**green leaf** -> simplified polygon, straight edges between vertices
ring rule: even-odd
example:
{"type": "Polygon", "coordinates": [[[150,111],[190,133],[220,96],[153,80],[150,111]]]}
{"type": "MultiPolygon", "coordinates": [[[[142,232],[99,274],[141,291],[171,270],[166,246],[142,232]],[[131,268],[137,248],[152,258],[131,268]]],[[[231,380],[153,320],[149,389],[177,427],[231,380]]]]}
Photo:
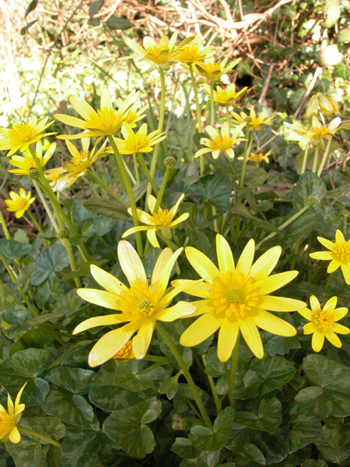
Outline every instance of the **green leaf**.
{"type": "Polygon", "coordinates": [[[177,376],[173,376],[164,381],[159,389],[159,393],[162,394],[166,394],[167,398],[170,400],[174,398],[178,389],[178,378],[177,376]]]}
{"type": "Polygon", "coordinates": [[[350,68],[343,62],[341,62],[334,67],[334,76],[347,80],[350,76],[350,68]]]}
{"type": "Polygon", "coordinates": [[[235,458],[236,464],[241,467],[250,467],[256,463],[260,465],[266,465],[266,460],[264,455],[261,451],[255,444],[249,443],[244,443],[240,450],[235,458]]]}
{"type": "Polygon", "coordinates": [[[179,456],[186,459],[192,459],[197,458],[200,454],[200,450],[199,450],[193,446],[191,440],[186,438],[176,438],[176,439],[172,446],[171,445],[171,450],[179,456]]]}
{"type": "Polygon", "coordinates": [[[103,425],[103,431],[113,440],[115,440],[126,453],[133,457],[142,458],[151,453],[156,445],[153,433],[147,424],[157,419],[161,412],[161,402],[154,397],[133,407],[113,412],[105,421],[103,425]]]}
{"type": "Polygon", "coordinates": [[[69,260],[67,252],[63,245],[60,243],[56,243],[48,249],[44,250],[40,255],[36,261],[31,279],[31,282],[33,286],[39,285],[45,281],[51,274],[61,271],[69,265],[69,260]]]}
{"type": "Polygon", "coordinates": [[[131,218],[126,209],[121,205],[115,202],[111,201],[91,199],[84,202],[83,206],[87,210],[100,215],[111,218],[119,220],[131,221],[131,218]]]}
{"type": "Polygon", "coordinates": [[[29,4],[26,10],[24,17],[25,18],[33,11],[35,10],[39,2],[39,0],[32,0],[29,4]]]}
{"type": "Polygon", "coordinates": [[[322,426],[318,418],[311,414],[309,408],[297,403],[293,403],[290,409],[290,430],[289,435],[290,441],[289,454],[303,448],[309,444],[314,443],[321,436],[322,426]]]}
{"type": "Polygon", "coordinates": [[[231,432],[233,423],[235,416],[235,410],[231,407],[226,407],[217,417],[213,425],[213,430],[200,425],[192,426],[189,437],[193,445],[198,449],[202,451],[220,451],[225,444],[231,432]]]}
{"type": "Polygon", "coordinates": [[[326,3],[325,8],[325,12],[327,16],[326,20],[322,23],[323,28],[328,28],[333,27],[338,20],[340,16],[340,4],[339,0],[328,0],[326,3]]]}
{"type": "Polygon", "coordinates": [[[180,467],[216,467],[218,464],[220,456],[220,452],[216,452],[206,451],[200,454],[198,458],[192,459],[183,459],[180,464],[180,467]]]}
{"type": "Polygon", "coordinates": [[[337,38],[337,42],[341,43],[345,42],[349,42],[350,40],[350,27],[349,27],[341,30],[338,34],[337,38]]]}
{"type": "Polygon", "coordinates": [[[43,447],[40,443],[40,440],[33,440],[22,434],[21,437],[21,442],[17,444],[12,444],[10,441],[5,444],[7,450],[12,457],[15,463],[16,467],[41,467],[43,458],[45,456],[43,453],[43,447]]]}
{"type": "MultiPolygon", "coordinates": [[[[348,460],[350,456],[350,425],[339,425],[335,427],[330,427],[324,424],[322,431],[322,435],[320,439],[315,443],[317,447],[326,461],[339,465],[348,460]]],[[[348,462],[345,463],[348,465],[348,462]]]]}
{"type": "Polygon", "coordinates": [[[45,379],[46,379],[51,383],[59,387],[60,388],[77,395],[82,395],[87,394],[92,383],[96,375],[95,371],[80,369],[82,368],[73,368],[62,366],[51,370],[45,375],[45,379]]]}
{"type": "Polygon", "coordinates": [[[89,4],[89,11],[88,11],[90,18],[91,18],[100,11],[104,3],[104,0],[96,0],[98,1],[94,1],[89,4]]]}
{"type": "Polygon", "coordinates": [[[186,191],[187,195],[193,198],[199,198],[212,205],[217,208],[218,211],[225,212],[228,210],[231,196],[231,187],[227,178],[223,175],[214,174],[216,175],[208,175],[202,178],[197,182],[190,186],[186,191]]]}
{"type": "Polygon", "coordinates": [[[293,194],[293,203],[294,209],[298,211],[308,204],[311,196],[315,204],[312,206],[316,209],[323,199],[327,192],[326,186],[324,182],[313,172],[307,171],[299,177],[299,179],[294,189],[293,194]]]}
{"type": "MultiPolygon", "coordinates": [[[[66,427],[58,418],[54,417],[45,417],[41,416],[39,417],[22,418],[21,421],[20,426],[36,431],[56,440],[60,440],[65,437],[66,431],[66,427]]],[[[30,439],[37,440],[38,438],[34,436],[26,434],[30,439]]],[[[41,440],[41,444],[47,444],[47,442],[41,440]]]]}
{"type": "Polygon", "coordinates": [[[269,336],[269,337],[265,346],[265,349],[268,354],[272,356],[279,355],[285,355],[289,353],[293,349],[297,349],[301,347],[300,343],[297,338],[293,337],[288,337],[288,338],[280,336],[269,336]]]}
{"type": "Polygon", "coordinates": [[[7,336],[12,339],[19,333],[22,333],[27,330],[31,328],[39,328],[43,324],[47,322],[47,321],[54,322],[61,319],[67,315],[62,312],[60,313],[46,314],[27,320],[22,324],[16,326],[12,326],[4,331],[7,336]]]}
{"type": "Polygon", "coordinates": [[[256,411],[252,412],[237,412],[235,419],[235,422],[241,425],[252,428],[252,429],[274,433],[282,422],[282,409],[281,402],[276,398],[269,399],[262,399],[259,404],[259,406],[256,411]]]}
{"type": "Polygon", "coordinates": [[[18,352],[0,364],[0,377],[1,383],[11,395],[14,398],[23,385],[28,382],[22,397],[23,403],[29,406],[34,406],[43,404],[50,389],[48,382],[44,379],[40,377],[50,363],[54,360],[54,356],[46,350],[33,348],[18,352]]]}
{"type": "Polygon", "coordinates": [[[22,243],[14,240],[7,240],[5,237],[0,240],[0,253],[8,260],[12,260],[22,257],[20,256],[25,256],[31,253],[32,249],[31,245],[26,243],[22,243]]]}
{"type": "Polygon", "coordinates": [[[22,322],[26,319],[27,315],[26,309],[19,299],[15,296],[7,286],[0,281],[0,313],[3,313],[2,318],[7,322],[12,325],[16,325],[22,322]]]}
{"type": "Polygon", "coordinates": [[[100,215],[101,216],[96,216],[92,219],[88,219],[81,227],[81,231],[83,236],[88,237],[98,236],[102,237],[108,233],[117,225],[117,221],[108,217],[100,215]]]}
{"type": "Polygon", "coordinates": [[[112,15],[106,22],[106,26],[110,28],[110,29],[121,30],[126,30],[131,28],[134,27],[134,24],[124,18],[120,18],[115,15],[112,15]]]}

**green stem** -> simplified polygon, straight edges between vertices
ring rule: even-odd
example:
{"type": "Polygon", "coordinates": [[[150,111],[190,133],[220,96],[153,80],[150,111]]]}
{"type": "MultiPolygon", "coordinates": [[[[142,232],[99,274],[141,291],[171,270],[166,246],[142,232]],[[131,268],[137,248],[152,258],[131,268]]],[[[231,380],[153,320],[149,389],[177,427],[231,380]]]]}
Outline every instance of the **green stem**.
{"type": "Polygon", "coordinates": [[[62,444],[57,441],[42,434],[33,430],[20,426],[18,426],[18,428],[20,432],[34,436],[42,440],[55,446],[59,448],[61,448],[62,444]]]}
{"type": "Polygon", "coordinates": [[[279,227],[278,228],[278,232],[273,232],[270,234],[265,238],[257,245],[256,250],[258,250],[262,243],[274,237],[277,233],[281,231],[286,227],[288,226],[298,218],[311,207],[310,206],[309,204],[305,206],[289,219],[285,222],[279,227]]]}
{"type": "MultiPolygon", "coordinates": [[[[216,408],[217,416],[221,411],[221,405],[220,400],[216,391],[215,383],[214,382],[213,377],[208,374],[207,375],[207,376],[211,390],[213,395],[216,408]]],[[[207,363],[205,357],[205,355],[202,355],[202,359],[205,369],[207,365],[207,363]]]]}
{"type": "Polygon", "coordinates": [[[127,203],[120,197],[110,188],[95,174],[90,170],[86,171],[90,177],[97,183],[101,186],[101,188],[109,194],[120,204],[127,209],[129,207],[127,203]]]}
{"type": "Polygon", "coordinates": [[[45,243],[46,247],[49,247],[50,245],[50,241],[47,239],[46,238],[44,232],[42,228],[39,224],[30,210],[27,210],[27,213],[29,217],[34,224],[38,231],[42,237],[45,243]]]}
{"type": "Polygon", "coordinates": [[[159,190],[156,202],[154,209],[154,213],[157,213],[163,198],[164,192],[171,173],[171,169],[167,168],[166,169],[162,182],[162,183],[159,190]]]}
{"type": "Polygon", "coordinates": [[[327,144],[326,149],[323,156],[317,175],[320,177],[322,173],[324,167],[328,157],[332,141],[333,136],[330,136],[327,144]]]}
{"type": "Polygon", "coordinates": [[[310,145],[308,144],[305,149],[304,151],[303,162],[302,161],[301,175],[305,172],[306,166],[310,145]]]}
{"type": "Polygon", "coordinates": [[[212,424],[204,405],[202,401],[197,388],[187,367],[180,353],[163,326],[157,321],[156,322],[155,327],[160,335],[166,343],[173,354],[182,371],[186,379],[196,403],[202,418],[206,426],[210,429],[212,429],[212,424]]]}
{"type": "MultiPolygon", "coordinates": [[[[131,185],[130,180],[127,174],[121,154],[119,152],[115,142],[112,136],[107,136],[115,155],[116,160],[124,182],[129,200],[132,213],[134,227],[139,226],[139,223],[136,204],[131,185]]],[[[142,238],[140,232],[136,232],[136,239],[137,249],[139,256],[142,256],[143,252],[142,238]]]]}
{"type": "Polygon", "coordinates": [[[107,241],[102,238],[104,237],[98,236],[99,239],[108,250],[110,253],[113,259],[116,260],[117,257],[115,251],[113,251],[112,247],[109,245],[107,241]]]}
{"type": "MultiPolygon", "coordinates": [[[[249,157],[254,138],[254,129],[253,129],[250,137],[249,144],[246,140],[243,163],[242,168],[241,179],[240,184],[240,188],[244,188],[244,183],[245,171],[248,158],[249,157]]],[[[247,141],[249,138],[249,127],[247,127],[246,134],[247,141]]]]}
{"type": "Polygon", "coordinates": [[[121,192],[123,195],[126,191],[126,190],[123,179],[121,175],[117,161],[114,153],[112,154],[111,155],[111,160],[113,159],[114,164],[111,164],[112,170],[113,175],[117,185],[120,183],[121,192]],[[117,176],[116,177],[115,171],[117,172],[117,176]],[[118,181],[119,178],[119,182],[118,181]]]}
{"type": "Polygon", "coordinates": [[[138,164],[137,158],[135,153],[133,154],[132,155],[133,159],[134,167],[136,178],[137,185],[139,188],[140,184],[140,178],[138,164]]]}
{"type": "Polygon", "coordinates": [[[33,179],[33,183],[37,193],[45,209],[47,214],[56,233],[58,233],[59,229],[59,228],[56,222],[43,194],[37,181],[33,179]]]}
{"type": "Polygon", "coordinates": [[[146,354],[146,355],[143,359],[143,360],[147,361],[160,362],[158,363],[168,364],[169,362],[169,360],[165,357],[150,355],[146,354]]]}
{"type": "Polygon", "coordinates": [[[214,86],[212,80],[210,83],[211,105],[210,118],[211,127],[212,126],[214,126],[215,122],[215,116],[214,114],[215,110],[214,93],[214,86]]]}
{"type": "Polygon", "coordinates": [[[151,176],[144,159],[142,153],[138,153],[138,155],[141,167],[153,190],[156,196],[158,196],[158,193],[159,191],[152,177],[151,176]]]}
{"type": "Polygon", "coordinates": [[[318,144],[315,148],[313,164],[312,170],[315,174],[316,173],[318,160],[319,150],[319,146],[318,144]]]}
{"type": "Polygon", "coordinates": [[[5,221],[2,213],[0,209],[0,222],[3,228],[5,236],[7,240],[11,240],[11,237],[5,221]]]}
{"type": "Polygon", "coordinates": [[[167,363],[159,362],[153,364],[149,366],[143,370],[138,373],[137,376],[141,376],[148,373],[149,372],[158,367],[162,366],[166,364],[168,365],[170,364],[169,360],[167,363]]]}
{"type": "Polygon", "coordinates": [[[233,395],[232,392],[234,388],[237,369],[239,350],[239,344],[240,334],[239,336],[238,334],[236,343],[234,348],[233,351],[231,359],[231,365],[229,374],[228,387],[228,394],[229,400],[231,407],[235,408],[235,400],[233,395]]]}
{"type": "MultiPolygon", "coordinates": [[[[73,272],[77,271],[74,255],[72,246],[68,238],[62,238],[61,241],[67,252],[70,264],[71,270],[73,272]]],[[[77,288],[81,288],[82,286],[81,282],[79,278],[80,277],[74,277],[74,281],[77,288]]]]}

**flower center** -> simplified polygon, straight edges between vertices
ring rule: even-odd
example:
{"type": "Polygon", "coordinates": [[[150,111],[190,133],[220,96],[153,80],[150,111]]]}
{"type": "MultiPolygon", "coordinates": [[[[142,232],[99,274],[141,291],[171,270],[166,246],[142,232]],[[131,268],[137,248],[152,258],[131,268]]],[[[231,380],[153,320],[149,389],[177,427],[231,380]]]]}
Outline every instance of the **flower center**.
{"type": "Polygon", "coordinates": [[[4,438],[11,430],[13,428],[16,426],[14,419],[6,412],[1,410],[0,415],[0,439],[4,438]]]}
{"type": "Polygon", "coordinates": [[[227,293],[227,299],[233,304],[237,304],[241,303],[243,299],[243,295],[242,294],[239,290],[235,289],[229,289],[227,293]]]}
{"type": "Polygon", "coordinates": [[[333,316],[329,312],[325,311],[321,311],[319,315],[314,318],[314,321],[320,328],[325,329],[332,327],[332,326],[334,322],[333,316]]]}
{"type": "Polygon", "coordinates": [[[99,130],[104,132],[104,134],[113,134],[117,132],[118,126],[122,123],[123,119],[122,120],[123,114],[117,112],[114,108],[110,107],[103,107],[97,110],[98,116],[92,115],[86,121],[86,127],[95,130],[99,130]]]}
{"type": "Polygon", "coordinates": [[[131,341],[128,341],[114,356],[114,358],[130,358],[133,349],[131,341]]]}
{"type": "Polygon", "coordinates": [[[164,209],[159,208],[158,212],[153,214],[152,216],[157,224],[166,226],[167,225],[171,222],[171,217],[168,210],[167,209],[163,210],[164,209]]]}
{"type": "Polygon", "coordinates": [[[333,253],[342,264],[348,264],[350,261],[350,242],[344,242],[335,243],[335,245],[333,249],[333,253]]]}
{"type": "Polygon", "coordinates": [[[148,316],[152,315],[155,309],[155,304],[152,300],[148,299],[144,299],[140,301],[137,308],[140,315],[141,314],[143,316],[148,316]]]}
{"type": "Polygon", "coordinates": [[[9,131],[9,136],[12,142],[15,144],[28,142],[34,135],[34,131],[33,127],[29,126],[30,125],[24,123],[20,124],[19,123],[15,123],[11,129],[9,131]]]}
{"type": "Polygon", "coordinates": [[[21,197],[16,200],[16,207],[19,211],[20,210],[27,207],[28,205],[28,200],[25,198],[24,198],[21,197]]]}
{"type": "Polygon", "coordinates": [[[225,136],[216,136],[213,142],[214,144],[216,149],[221,149],[219,150],[225,151],[228,149],[232,148],[233,144],[232,138],[228,138],[225,136]]]}

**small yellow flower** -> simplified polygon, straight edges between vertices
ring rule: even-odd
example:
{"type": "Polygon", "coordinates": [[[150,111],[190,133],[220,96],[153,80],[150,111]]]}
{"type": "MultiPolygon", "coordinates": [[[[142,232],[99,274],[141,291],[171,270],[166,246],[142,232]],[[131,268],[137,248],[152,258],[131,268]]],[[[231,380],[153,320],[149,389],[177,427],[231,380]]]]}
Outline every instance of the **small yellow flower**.
{"type": "Polygon", "coordinates": [[[35,200],[35,196],[31,198],[31,194],[30,190],[26,195],[24,188],[20,188],[20,195],[12,191],[9,194],[12,200],[5,200],[7,207],[7,211],[16,213],[15,216],[17,218],[21,218],[25,212],[35,200]]]}
{"type": "Polygon", "coordinates": [[[300,124],[296,123],[290,126],[294,131],[301,136],[299,143],[300,146],[303,150],[310,142],[313,146],[317,146],[322,140],[334,135],[341,129],[346,127],[341,124],[341,119],[338,117],[334,119],[330,122],[328,126],[324,126],[318,121],[317,117],[313,116],[312,119],[312,124],[310,129],[307,129],[300,124]]]}
{"type": "Polygon", "coordinates": [[[211,81],[219,81],[223,74],[231,73],[234,67],[238,64],[241,59],[238,59],[231,63],[230,65],[226,66],[228,60],[228,56],[221,61],[221,63],[215,62],[213,58],[206,59],[204,63],[198,64],[194,66],[194,71],[198,74],[206,78],[211,81]]]}
{"type": "Polygon", "coordinates": [[[209,134],[210,138],[201,138],[200,143],[208,147],[198,150],[195,154],[195,158],[207,153],[211,152],[214,159],[217,159],[221,151],[225,153],[230,159],[233,159],[235,154],[234,153],[233,146],[241,141],[245,141],[245,138],[238,138],[239,135],[242,129],[246,124],[244,123],[240,125],[234,130],[232,135],[231,135],[229,127],[226,121],[221,128],[221,135],[213,126],[206,126],[205,131],[209,134]]]}
{"type": "MultiPolygon", "coordinates": [[[[131,128],[135,128],[136,127],[136,123],[141,120],[147,115],[143,113],[148,107],[148,105],[142,106],[142,107],[138,109],[138,102],[137,102],[131,106],[128,110],[125,117],[125,121],[124,123],[128,124],[131,128]]],[[[121,108],[125,102],[120,98],[117,99],[117,104],[118,108],[121,108]]]]}
{"type": "MultiPolygon", "coordinates": [[[[146,153],[153,151],[153,146],[166,138],[165,134],[158,131],[160,130],[156,130],[148,134],[147,133],[147,124],[142,124],[139,130],[135,133],[127,123],[124,123],[121,131],[124,138],[124,140],[116,138],[114,138],[117,145],[118,149],[121,154],[134,154],[138,152],[146,153]]],[[[107,151],[113,153],[113,151],[110,147],[107,151]]]]}
{"type": "Polygon", "coordinates": [[[347,314],[348,309],[344,307],[335,309],[337,302],[337,297],[335,296],[328,300],[322,309],[319,302],[315,296],[310,296],[310,302],[311,310],[307,308],[298,311],[303,317],[310,321],[303,327],[305,335],[313,334],[312,339],[312,347],[315,352],[319,352],[323,348],[325,338],[333,345],[339,349],[342,345],[342,344],[336,333],[346,335],[350,333],[350,329],[338,323],[337,322],[347,314]]]}
{"type": "Polygon", "coordinates": [[[212,48],[211,46],[201,49],[201,45],[202,41],[201,37],[196,37],[190,44],[182,48],[178,54],[177,54],[173,60],[180,63],[191,64],[200,64],[204,60],[208,59],[212,57],[212,48]]]}
{"type": "Polygon", "coordinates": [[[337,102],[329,97],[325,96],[320,93],[316,93],[316,94],[312,96],[309,102],[305,114],[305,118],[309,119],[316,115],[320,112],[325,116],[329,116],[339,111],[339,106],[337,102]]]}
{"type": "Polygon", "coordinates": [[[132,342],[130,341],[128,341],[114,356],[115,359],[131,359],[135,358],[135,356],[133,350],[132,342]]]}
{"type": "Polygon", "coordinates": [[[14,444],[20,443],[21,437],[17,426],[20,421],[22,413],[25,408],[25,404],[20,404],[20,399],[23,391],[27,383],[25,383],[17,395],[14,405],[9,394],[8,395],[8,411],[6,411],[4,407],[0,404],[0,440],[4,442],[8,441],[8,440],[14,444]]]}
{"type": "Polygon", "coordinates": [[[50,185],[53,189],[55,192],[56,188],[57,182],[62,176],[65,172],[65,169],[62,167],[57,167],[59,168],[55,168],[46,170],[44,174],[50,185]]]}
{"type": "Polygon", "coordinates": [[[94,327],[121,324],[126,325],[110,331],[100,338],[91,351],[89,357],[89,366],[95,367],[114,357],[124,346],[136,332],[138,332],[132,341],[133,351],[136,359],[144,358],[151,342],[156,320],[170,322],[180,318],[192,315],[196,309],[195,305],[181,301],[169,308],[169,306],[174,297],[184,290],[183,286],[176,287],[172,291],[167,290],[170,275],[173,267],[182,250],[182,247],[173,253],[169,248],[164,249],[158,258],[154,268],[150,285],[148,282],[143,264],[131,244],[125,241],[120,241],[118,245],[118,256],[121,267],[130,284],[130,289],[110,274],[94,265],[91,266],[91,273],[95,280],[106,290],[90,289],[78,289],[77,292],[80,297],[89,302],[109,309],[122,311],[120,313],[91,318],[83,322],[74,329],[73,335],[94,327]]]}
{"type": "MultiPolygon", "coordinates": [[[[24,175],[28,175],[31,169],[36,168],[35,162],[32,156],[29,151],[26,151],[24,156],[13,155],[9,161],[16,169],[9,170],[9,172],[19,176],[24,175]]],[[[53,155],[56,149],[56,143],[52,143],[48,148],[44,155],[43,154],[41,140],[36,145],[36,149],[35,154],[40,163],[43,168],[53,155]]]]}
{"type": "Polygon", "coordinates": [[[76,96],[71,96],[69,99],[72,106],[83,119],[78,118],[62,114],[54,114],[55,118],[69,126],[76,127],[86,131],[73,135],[59,135],[57,139],[63,139],[67,140],[78,139],[86,137],[99,137],[98,142],[105,136],[119,134],[122,125],[126,120],[127,114],[130,107],[138,101],[139,97],[139,92],[132,91],[117,110],[113,109],[111,97],[107,89],[104,89],[101,94],[100,107],[97,112],[84,100],[76,96]]]}
{"type": "Polygon", "coordinates": [[[267,163],[269,163],[269,157],[272,153],[272,150],[271,150],[266,153],[260,152],[256,154],[252,153],[250,155],[248,158],[248,160],[254,162],[258,164],[259,163],[263,161],[264,161],[267,163]]]}
{"type": "Polygon", "coordinates": [[[255,243],[253,239],[248,242],[241,255],[236,266],[233,257],[229,244],[219,233],[216,238],[216,244],[219,269],[213,262],[197,249],[188,246],[185,250],[188,261],[205,282],[191,285],[192,281],[188,280],[177,280],[172,283],[175,287],[180,285],[189,286],[185,292],[203,299],[193,303],[197,306],[197,312],[193,316],[203,315],[189,327],[180,337],[180,344],[187,347],[196,346],[208,338],[219,329],[218,344],[218,357],[220,361],[225,362],[230,358],[240,331],[248,346],[257,358],[263,358],[264,351],[258,327],[273,334],[288,337],[294,336],[296,332],[295,328],[287,322],[267,311],[288,312],[300,310],[305,308],[305,302],[280,296],[270,296],[270,293],[279,289],[294,279],[298,275],[297,271],[282,272],[268,277],[278,262],[282,249],[279,245],[266,251],[253,265],[255,243]]]}
{"type": "Polygon", "coordinates": [[[266,111],[264,111],[258,116],[253,108],[248,115],[242,111],[239,116],[236,112],[232,112],[233,118],[233,122],[237,124],[242,124],[244,121],[248,126],[250,130],[254,130],[261,131],[263,126],[267,125],[271,125],[273,120],[275,117],[273,114],[271,117],[265,118],[266,114],[266,111]]]}
{"type": "Polygon", "coordinates": [[[82,148],[80,152],[70,141],[66,141],[66,144],[71,155],[72,155],[71,162],[63,165],[62,169],[65,173],[59,177],[54,188],[58,191],[61,191],[75,183],[78,178],[84,175],[94,162],[98,159],[106,155],[105,148],[107,141],[102,145],[100,149],[96,151],[97,142],[89,153],[90,138],[81,138],[82,148]]]}
{"type": "Polygon", "coordinates": [[[54,134],[55,133],[43,133],[45,129],[49,127],[53,122],[47,123],[48,117],[44,117],[39,119],[33,116],[27,123],[15,123],[10,129],[4,128],[0,128],[0,132],[4,137],[0,139],[0,150],[10,150],[7,155],[8,157],[14,154],[17,150],[24,152],[28,149],[31,144],[35,143],[46,136],[54,134]]]}
{"type": "Polygon", "coordinates": [[[330,274],[335,272],[340,266],[346,283],[350,286],[350,240],[346,242],[343,234],[340,230],[336,230],[335,243],[321,237],[317,237],[318,241],[325,247],[331,251],[322,251],[309,254],[311,258],[319,260],[331,260],[330,264],[329,264],[326,272],[330,274]]]}
{"type": "Polygon", "coordinates": [[[143,48],[132,39],[126,39],[125,42],[128,47],[132,49],[135,53],[133,58],[137,60],[141,59],[145,59],[150,61],[164,69],[169,69],[173,58],[180,52],[183,47],[193,40],[193,36],[187,38],[176,47],[176,42],[178,34],[176,31],[169,40],[167,36],[163,35],[158,44],[154,40],[154,39],[148,36],[144,37],[143,42],[143,48]]]}
{"type": "MultiPolygon", "coordinates": [[[[139,221],[147,225],[145,226],[140,226],[129,229],[123,234],[123,238],[124,238],[136,232],[143,231],[147,231],[147,237],[149,241],[154,248],[160,248],[155,232],[160,231],[165,238],[170,239],[172,238],[171,229],[187,219],[189,217],[189,213],[184,213],[174,220],[180,204],[186,195],[182,194],[175,205],[168,211],[167,209],[163,209],[159,207],[156,213],[154,211],[156,199],[153,195],[149,195],[148,200],[148,204],[151,215],[139,209],[137,211],[139,221]]],[[[132,213],[130,207],[128,211],[131,215],[132,213]]]]}
{"type": "MultiPolygon", "coordinates": [[[[231,104],[236,100],[246,93],[248,89],[248,87],[243,88],[240,92],[236,92],[235,84],[231,83],[226,89],[219,86],[216,87],[216,90],[213,91],[214,101],[220,105],[226,107],[231,104]]],[[[211,86],[204,82],[203,86],[207,95],[211,98],[211,86]]]]}

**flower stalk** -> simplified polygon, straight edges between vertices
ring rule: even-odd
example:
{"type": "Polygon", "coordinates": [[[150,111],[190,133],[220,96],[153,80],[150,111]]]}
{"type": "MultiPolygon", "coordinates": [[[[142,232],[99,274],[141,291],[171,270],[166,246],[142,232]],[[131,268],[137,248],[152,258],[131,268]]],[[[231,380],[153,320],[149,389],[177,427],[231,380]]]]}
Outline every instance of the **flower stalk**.
{"type": "Polygon", "coordinates": [[[249,139],[249,126],[247,126],[246,133],[246,137],[247,141],[246,141],[243,159],[242,171],[241,176],[240,184],[240,188],[244,188],[244,182],[246,165],[248,160],[249,154],[250,154],[254,138],[254,129],[253,129],[249,139]],[[249,144],[248,145],[248,140],[249,140],[249,144]]]}
{"type": "Polygon", "coordinates": [[[101,186],[101,188],[109,194],[120,204],[127,209],[130,206],[120,197],[110,188],[95,174],[90,170],[86,171],[90,177],[97,183],[101,186]]]}
{"type": "Polygon", "coordinates": [[[324,153],[321,163],[318,170],[317,174],[320,178],[321,175],[326,162],[329,154],[333,136],[330,136],[324,153]]]}
{"type": "Polygon", "coordinates": [[[301,171],[301,175],[305,172],[306,166],[310,145],[308,144],[305,148],[303,158],[302,166],[301,171]]]}
{"type": "Polygon", "coordinates": [[[230,405],[232,407],[235,409],[236,404],[235,403],[235,399],[232,393],[234,389],[238,362],[239,348],[239,335],[238,337],[232,354],[231,361],[231,365],[229,374],[228,385],[228,393],[230,405]]]}
{"type": "Polygon", "coordinates": [[[33,436],[55,446],[59,448],[61,448],[61,443],[38,432],[21,426],[18,427],[18,428],[20,432],[33,436]]]}
{"type": "Polygon", "coordinates": [[[142,153],[139,152],[138,155],[141,167],[153,190],[156,196],[158,196],[158,193],[159,191],[152,177],[151,176],[144,159],[142,153]]]}
{"type": "Polygon", "coordinates": [[[315,148],[313,164],[313,166],[312,170],[315,174],[316,173],[318,160],[319,150],[319,146],[318,144],[315,148]]]}

